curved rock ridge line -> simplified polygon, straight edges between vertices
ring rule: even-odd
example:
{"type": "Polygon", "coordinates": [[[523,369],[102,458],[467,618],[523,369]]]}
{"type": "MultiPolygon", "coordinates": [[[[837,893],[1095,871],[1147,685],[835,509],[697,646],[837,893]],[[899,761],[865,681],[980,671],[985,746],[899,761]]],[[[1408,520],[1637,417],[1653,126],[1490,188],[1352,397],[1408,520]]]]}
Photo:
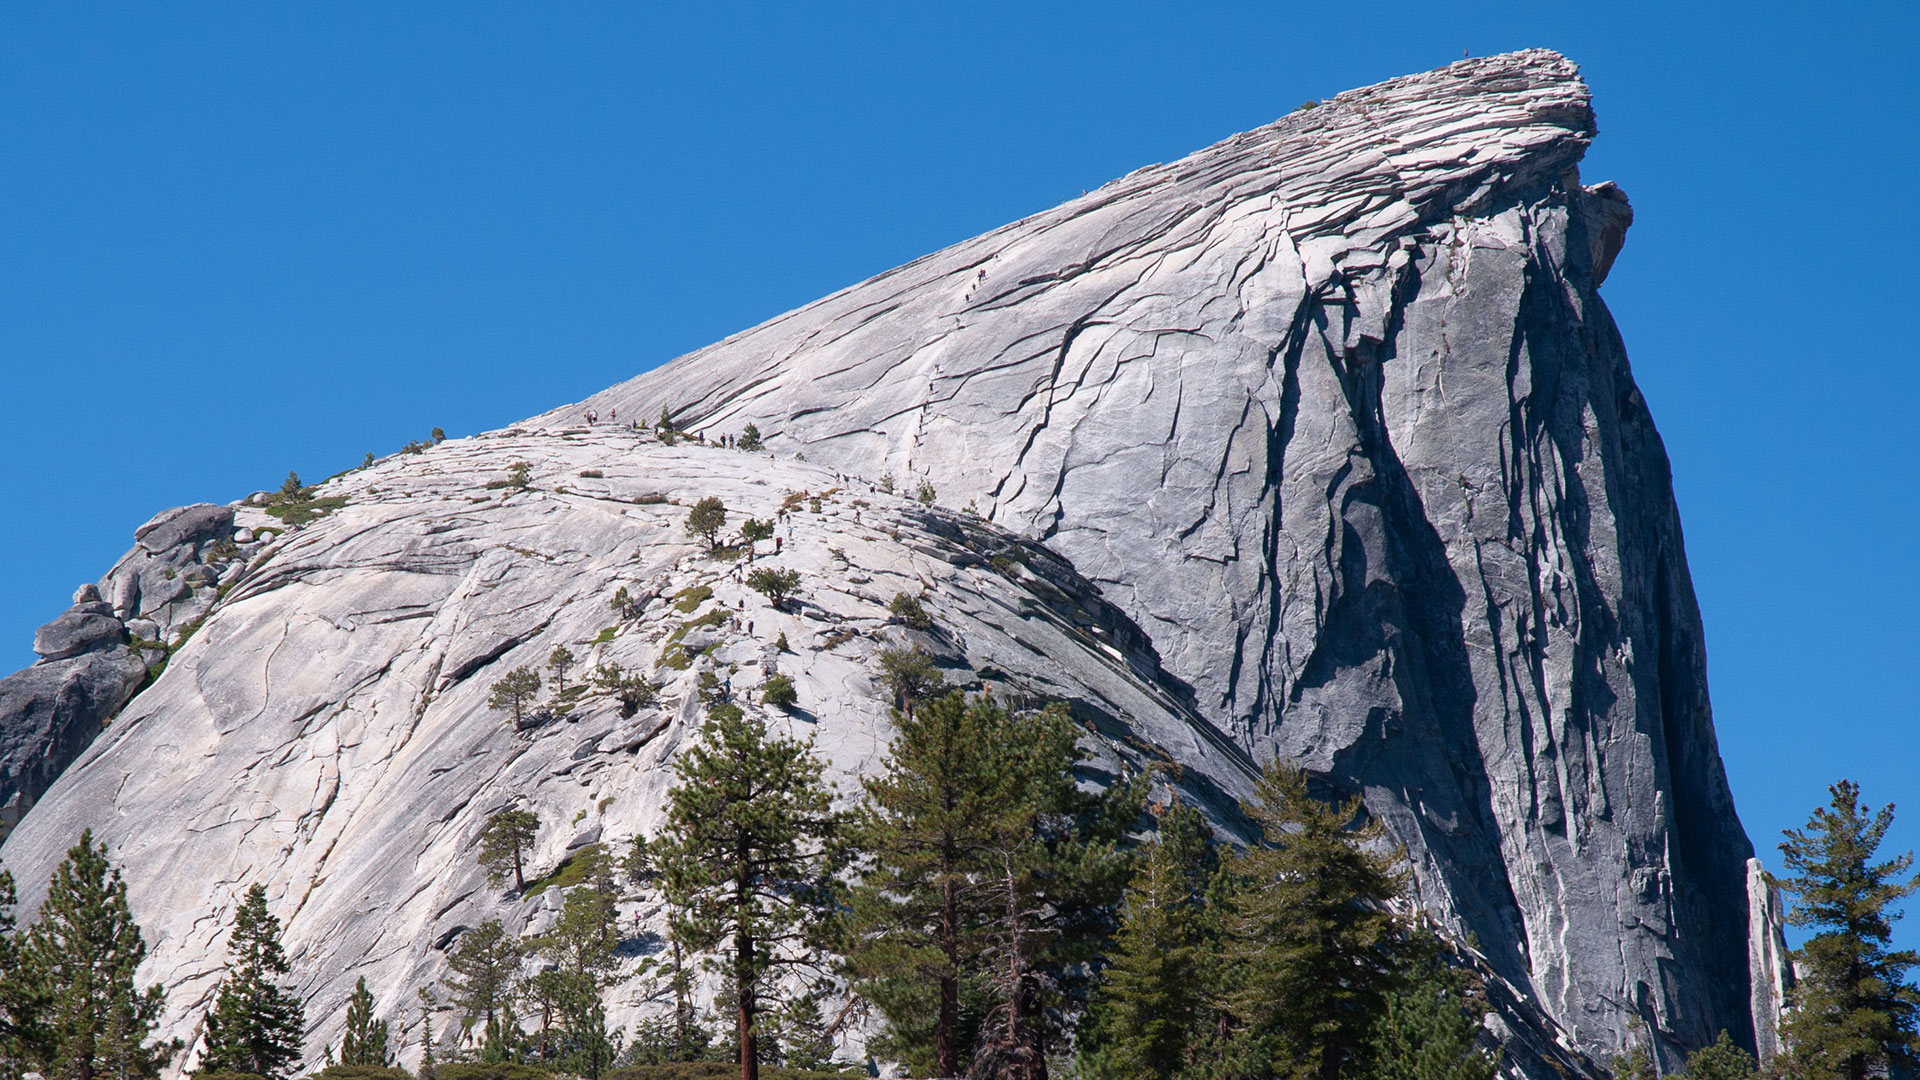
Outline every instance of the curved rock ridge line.
{"type": "MultiPolygon", "coordinates": [[[[1179,766],[1181,793],[1232,833],[1254,769],[1233,742],[1201,721],[1139,631],[1059,558],[972,516],[927,507],[807,464],[689,443],[676,447],[605,426],[578,434],[513,433],[456,441],[350,473],[318,491],[347,504],[327,517],[263,542],[188,642],[19,823],[3,850],[31,910],[53,868],[86,826],[111,847],[152,950],[142,976],[168,987],[167,1033],[193,1040],[221,973],[234,907],[251,882],[266,884],[308,1012],[310,1057],[339,1040],[347,995],[364,975],[413,1059],[418,1052],[413,990],[444,975],[444,951],[464,930],[496,917],[517,933],[540,932],[558,914],[560,888],[525,902],[486,884],[474,856],[485,817],[510,805],[535,809],[544,824],[528,877],[549,873],[587,843],[618,846],[661,825],[671,757],[699,726],[698,675],[711,671],[779,731],[813,738],[847,799],[887,749],[892,727],[874,656],[889,641],[928,649],[950,684],[1015,702],[1067,701],[1097,750],[1089,781],[1165,763],[1179,766]],[[688,507],[706,495],[720,496],[738,521],[787,515],[752,565],[798,569],[804,582],[792,611],[777,611],[744,584],[744,561],[713,558],[683,530],[688,507]],[[570,686],[604,662],[643,672],[662,683],[660,702],[626,718],[607,693],[555,694],[546,660],[557,644],[575,653],[570,686]],[[491,683],[519,665],[544,671],[559,719],[523,728],[486,704],[491,683]],[[895,624],[887,603],[900,592],[921,597],[937,625],[921,633],[895,624]],[[774,670],[794,680],[798,706],[769,710],[753,691],[774,670]],[[529,489],[500,486],[517,462],[529,464],[529,489]],[[623,617],[608,602],[624,586],[638,611],[623,617]]],[[[627,972],[660,947],[666,915],[657,891],[634,887],[620,904],[627,972]]],[[[667,1006],[657,981],[630,977],[609,992],[610,1024],[624,1027],[667,1006]]],[[[440,1032],[457,1035],[457,1018],[441,1017],[440,1032]]]]}
{"type": "MultiPolygon", "coordinates": [[[[895,592],[923,593],[941,628],[923,639],[957,684],[1070,702],[1100,753],[1088,780],[1164,760],[1226,835],[1257,764],[1278,756],[1307,766],[1331,793],[1358,793],[1408,853],[1419,906],[1490,974],[1510,1071],[1539,1080],[1574,1074],[1647,1031],[1665,1068],[1724,1029],[1749,1046],[1779,982],[1776,912],[1733,807],[1715,745],[1701,633],[1664,451],[1599,292],[1632,217],[1617,187],[1583,187],[1575,169],[1596,129],[1578,69],[1556,53],[1533,51],[1461,63],[1346,94],[867,281],[520,427],[394,457],[321,486],[334,512],[287,529],[256,506],[171,510],[144,527],[137,548],[45,633],[48,658],[14,695],[48,733],[0,744],[0,775],[27,810],[3,848],[28,906],[83,826],[112,846],[154,945],[147,972],[170,988],[168,1031],[191,1036],[218,976],[234,898],[253,880],[266,883],[313,1018],[310,1047],[337,1040],[345,996],[364,974],[396,1027],[413,1030],[412,989],[439,977],[447,945],[486,917],[536,931],[558,910],[558,888],[526,903],[487,888],[472,858],[481,821],[515,803],[542,815],[536,872],[659,825],[671,758],[697,720],[696,677],[705,669],[749,692],[776,667],[799,684],[800,710],[771,716],[781,729],[815,733],[844,793],[885,748],[889,719],[871,664],[895,592]],[[604,694],[574,694],[564,718],[520,728],[485,706],[489,684],[565,643],[581,659],[656,672],[664,703],[625,718],[604,694]],[[773,561],[804,574],[804,605],[778,613],[684,536],[686,505],[709,493],[760,519],[788,508],[773,561]],[[711,437],[758,425],[773,456],[659,442],[629,426],[661,413],[711,437]],[[54,695],[54,664],[93,664],[98,693],[54,695]],[[899,491],[933,487],[940,510],[882,493],[886,476],[899,491]],[[606,607],[623,584],[641,605],[631,620],[606,607]],[[78,762],[32,764],[42,743],[78,762]]],[[[639,889],[622,902],[635,957],[658,947],[659,897],[639,889]]],[[[665,1005],[633,979],[608,1000],[615,1025],[665,1005]]]]}
{"type": "Polygon", "coordinates": [[[1644,1026],[1664,1064],[1728,1031],[1751,1046],[1745,835],[1732,805],[1711,725],[1701,633],[1664,451],[1598,290],[1632,217],[1614,185],[1582,186],[1576,166],[1596,131],[1587,88],[1565,57],[1532,51],[1459,63],[1349,93],[876,277],[531,422],[552,429],[596,415],[651,422],[664,409],[689,429],[724,434],[754,423],[774,448],[856,475],[918,483],[1064,555],[1142,628],[1204,717],[1258,759],[1283,755],[1362,795],[1414,857],[1421,902],[1586,1048],[1610,1053],[1644,1026]]]}

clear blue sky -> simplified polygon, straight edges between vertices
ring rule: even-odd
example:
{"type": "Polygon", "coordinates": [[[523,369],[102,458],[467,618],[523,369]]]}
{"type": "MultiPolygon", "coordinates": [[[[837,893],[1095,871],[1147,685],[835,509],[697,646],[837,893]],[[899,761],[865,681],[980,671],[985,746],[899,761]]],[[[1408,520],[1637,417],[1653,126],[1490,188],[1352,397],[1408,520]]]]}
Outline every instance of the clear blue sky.
{"type": "Polygon", "coordinates": [[[0,559],[0,668],[30,662],[30,633],[131,544],[131,530],[159,508],[275,486],[290,468],[316,479],[441,427],[470,434],[548,409],[876,272],[1345,89],[1475,54],[1549,45],[1580,61],[1595,91],[1601,132],[1583,174],[1623,184],[1638,220],[1605,291],[1670,451],[1708,638],[1717,727],[1744,821],[1764,857],[1842,775],[1906,810],[1899,846],[1920,845],[1920,630],[1920,549],[1912,237],[1920,131],[1920,23],[1913,4],[1662,4],[1637,5],[1451,4],[787,5],[656,5],[700,14],[637,14],[638,4],[10,5],[0,16],[0,559]]]}

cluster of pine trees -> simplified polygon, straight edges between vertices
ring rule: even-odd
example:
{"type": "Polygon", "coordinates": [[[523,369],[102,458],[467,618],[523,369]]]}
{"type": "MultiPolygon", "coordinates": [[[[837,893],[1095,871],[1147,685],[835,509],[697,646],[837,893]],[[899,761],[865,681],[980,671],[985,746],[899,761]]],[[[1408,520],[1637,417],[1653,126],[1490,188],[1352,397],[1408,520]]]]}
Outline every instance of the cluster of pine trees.
{"type": "MultiPolygon", "coordinates": [[[[1013,714],[988,697],[928,696],[904,692],[894,741],[851,809],[842,809],[810,744],[780,735],[724,697],[712,700],[698,740],[677,760],[665,826],[616,858],[598,847],[581,853],[558,916],[546,932],[522,940],[491,920],[456,940],[442,987],[420,990],[422,1073],[448,1080],[528,1080],[555,1072],[597,1078],[618,1067],[726,1060],[754,1080],[763,1061],[795,1069],[833,1069],[838,1030],[854,1019],[878,1029],[871,1056],[905,1063],[914,1076],[1114,1080],[1492,1080],[1499,1058],[1484,1045],[1482,984],[1437,937],[1395,912],[1406,882],[1396,854],[1356,802],[1316,798],[1300,770],[1271,765],[1245,809],[1259,836],[1248,848],[1220,847],[1198,812],[1177,803],[1146,805],[1151,777],[1122,778],[1097,792],[1081,788],[1079,730],[1059,708],[1013,714]],[[656,888],[672,912],[670,933],[641,968],[672,1010],[628,1033],[609,1030],[602,995],[624,972],[616,901],[631,886],[656,888]],[[454,1065],[437,1061],[431,1026],[443,990],[467,1025],[454,1065]],[[732,1031],[719,1036],[694,991],[703,976],[732,1031]]],[[[1920,997],[1907,976],[1920,957],[1890,944],[1897,903],[1920,889],[1909,855],[1878,859],[1893,808],[1871,809],[1848,781],[1783,844],[1795,923],[1807,929],[1779,1055],[1764,1071],[1780,1080],[1856,1080],[1913,1074],[1920,1065],[1920,997]]],[[[130,1080],[153,1077],[185,1048],[152,1038],[165,994],[135,982],[146,947],[105,849],[86,833],[55,873],[33,926],[16,929],[12,878],[0,871],[0,1076],[130,1080]]],[[[285,1078],[302,1062],[305,1021],[263,887],[251,886],[235,912],[226,974],[204,1019],[199,1075],[285,1078]]],[[[363,979],[348,1002],[343,1041],[320,1055],[339,1080],[398,1075],[388,1027],[363,979]]],[[[529,811],[507,810],[489,819],[479,852],[495,881],[526,891],[524,860],[540,825],[529,811]]],[[[1686,1062],[1692,1080],[1745,1080],[1762,1071],[1725,1036],[1686,1062]]],[[[1622,1080],[1656,1075],[1644,1046],[1611,1063],[1622,1080]]]]}

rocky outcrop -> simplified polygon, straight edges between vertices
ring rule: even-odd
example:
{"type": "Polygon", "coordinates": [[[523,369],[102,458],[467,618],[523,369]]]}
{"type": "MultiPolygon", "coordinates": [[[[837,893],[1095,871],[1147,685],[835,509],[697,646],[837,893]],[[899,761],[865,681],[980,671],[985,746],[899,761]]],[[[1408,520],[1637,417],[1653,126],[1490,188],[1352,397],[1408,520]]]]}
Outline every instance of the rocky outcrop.
{"type": "Polygon", "coordinates": [[[41,661],[0,681],[0,830],[10,829],[121,708],[165,665],[170,649],[208,612],[217,598],[219,585],[236,579],[248,555],[259,547],[249,531],[247,544],[235,543],[235,507],[198,504],[161,512],[135,531],[136,546],[97,584],[81,585],[69,610],[35,631],[34,648],[41,661]]]}
{"type": "Polygon", "coordinates": [[[1664,452],[1597,288],[1618,255],[1632,211],[1617,187],[1582,185],[1576,168],[1596,130],[1587,88],[1565,58],[1539,51],[1470,61],[1349,93],[862,283],[541,419],[552,427],[584,413],[654,418],[664,407],[689,429],[725,434],[753,422],[773,447],[855,475],[931,483],[941,497],[1064,555],[1145,631],[1204,717],[1253,757],[1286,756],[1364,799],[1412,853],[1422,902],[1567,1030],[1575,1044],[1610,1053],[1645,1026],[1664,1065],[1726,1030],[1750,1046],[1744,837],[1719,762],[1707,696],[1702,639],[1664,452]]]}
{"type": "MultiPolygon", "coordinates": [[[[334,514],[289,530],[255,506],[190,508],[157,518],[100,586],[113,617],[176,646],[165,668],[21,822],[4,849],[28,900],[80,828],[91,824],[122,860],[178,1035],[189,1035],[217,977],[224,922],[248,882],[268,885],[321,1043],[337,1036],[340,1003],[361,974],[407,1027],[412,989],[437,977],[447,945],[485,917],[536,931],[558,910],[557,888],[526,902],[485,887],[471,857],[480,822],[507,804],[539,811],[543,874],[575,851],[657,828],[669,761],[695,720],[702,670],[749,690],[774,670],[795,678],[801,705],[775,722],[816,736],[844,791],[883,753],[889,724],[870,661],[880,642],[912,635],[885,613],[896,591],[923,596],[938,629],[919,636],[956,683],[1071,703],[1101,755],[1090,780],[1160,759],[1227,836],[1256,763],[1283,756],[1365,803],[1409,853],[1418,905],[1486,972],[1512,1069],[1529,1077],[1579,1074],[1644,1029],[1665,1066],[1726,1030],[1753,1044],[1749,855],[1714,745],[1700,629],[1663,450],[1597,289],[1619,256],[1632,211],[1617,187],[1582,185],[1576,167],[1596,130],[1586,88],[1565,58],[1531,52],[1473,61],[1355,91],[865,282],[522,427],[398,456],[324,485],[334,514]],[[489,683],[563,644],[582,659],[657,672],[664,703],[629,716],[576,680],[533,725],[514,725],[484,706],[489,683]],[[761,553],[805,575],[805,603],[777,612],[684,536],[684,505],[708,493],[782,528],[761,553]],[[754,456],[581,421],[586,412],[651,420],[666,407],[681,427],[716,437],[755,423],[776,454],[754,456]],[[643,600],[616,614],[606,605],[620,585],[643,600]],[[943,510],[889,493],[925,488],[943,510]]],[[[658,946],[659,898],[640,890],[622,902],[635,958],[658,946]]],[[[656,988],[637,978],[610,995],[616,1024],[657,1007],[656,988]]]]}

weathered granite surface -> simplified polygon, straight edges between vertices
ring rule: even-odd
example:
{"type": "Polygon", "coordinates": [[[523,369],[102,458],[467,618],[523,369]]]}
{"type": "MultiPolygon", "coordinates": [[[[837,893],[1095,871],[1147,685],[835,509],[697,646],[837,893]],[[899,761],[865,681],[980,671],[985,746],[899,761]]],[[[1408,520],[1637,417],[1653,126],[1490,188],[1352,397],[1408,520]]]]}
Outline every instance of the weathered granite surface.
{"type": "Polygon", "coordinates": [[[1583,1046],[1608,1051],[1644,1022],[1665,1064],[1727,1029],[1750,1045],[1745,862],[1752,852],[1728,794],[1711,723],[1701,633],[1664,451],[1597,288],[1618,254],[1632,212],[1615,186],[1583,187],[1575,170],[1596,130],[1587,87],[1564,57],[1538,50],[1466,62],[1352,92],[854,286],[541,419],[572,423],[586,410],[651,420],[665,407],[687,428],[721,434],[753,421],[775,449],[869,478],[888,472],[1059,551],[1144,629],[1204,716],[1252,754],[1300,760],[1365,799],[1413,853],[1423,902],[1457,932],[1476,934],[1493,967],[1529,993],[1583,1046]]]}
{"type": "MultiPolygon", "coordinates": [[[[356,472],[321,489],[347,506],[266,544],[157,681],[137,697],[9,836],[4,851],[30,909],[64,850],[89,825],[112,848],[153,951],[144,975],[169,987],[168,1031],[192,1039],[217,980],[234,901],[252,881],[266,884],[312,1023],[309,1050],[338,1041],[346,997],[362,974],[407,1039],[417,1029],[412,990],[441,976],[443,952],[463,929],[497,916],[515,931],[539,931],[559,908],[558,889],[527,901],[487,887],[475,860],[477,834],[487,815],[514,803],[536,809],[544,824],[533,867],[547,873],[572,849],[654,833],[662,819],[669,759],[698,725],[697,675],[711,669],[760,710],[753,688],[776,669],[795,681],[798,707],[767,713],[779,729],[814,737],[845,794],[886,750],[891,702],[876,681],[875,652],[888,641],[915,642],[933,653],[951,683],[1023,702],[1068,701],[1098,753],[1090,780],[1165,759],[1183,765],[1182,793],[1231,832],[1254,769],[1244,753],[1194,712],[1185,688],[1165,674],[1144,634],[1054,554],[969,515],[928,507],[805,463],[687,443],[671,448],[630,431],[607,427],[577,434],[509,433],[457,441],[356,472]],[[523,731],[485,704],[490,684],[516,665],[538,668],[560,643],[576,654],[572,685],[605,661],[646,672],[664,683],[661,703],[628,718],[599,690],[566,699],[563,718],[523,731]],[[784,518],[755,561],[801,571],[799,603],[783,613],[743,584],[745,563],[711,558],[682,528],[690,505],[717,494],[740,520],[784,518]],[[937,626],[923,633],[897,626],[886,606],[901,591],[922,597],[937,626]],[[488,489],[516,461],[530,464],[530,490],[488,489]],[[619,587],[643,599],[634,619],[608,608],[619,587]]],[[[658,893],[638,888],[621,904],[631,973],[665,927],[658,893]]],[[[619,1026],[663,1005],[657,985],[632,977],[609,993],[611,1022],[619,1026]]]]}
{"type": "MultiPolygon", "coordinates": [[[[543,926],[559,897],[524,903],[485,888],[471,857],[480,821],[512,801],[541,812],[543,870],[592,829],[612,843],[658,825],[669,756],[687,735],[697,664],[719,665],[747,688],[776,666],[800,685],[800,710],[778,722],[817,735],[845,790],[885,747],[887,720],[870,664],[893,592],[922,590],[942,629],[926,639],[956,680],[1073,702],[1110,772],[1145,754],[1178,762],[1190,797],[1228,831],[1254,762],[1281,754],[1364,799],[1411,855],[1420,904],[1459,940],[1479,943],[1515,1071],[1544,1079],[1616,1048],[1644,1023],[1666,1065],[1724,1028],[1752,1042],[1747,844],[1713,742],[1702,640],[1664,453],[1597,289],[1618,254],[1632,213],[1617,187],[1582,187],[1574,170],[1595,130],[1585,85],[1559,55],[1532,52],[1472,61],[1350,93],[853,287],[523,427],[392,458],[326,485],[347,507],[290,532],[251,506],[158,517],[98,588],[118,620],[192,638],[16,828],[3,849],[30,906],[64,848],[89,824],[115,848],[154,946],[147,974],[171,987],[170,1031],[190,1035],[216,979],[233,898],[254,880],[266,882],[314,1021],[311,1046],[337,1039],[344,996],[364,974],[398,1028],[413,1030],[412,989],[433,979],[459,930],[496,915],[516,929],[543,926]],[[661,666],[666,704],[628,719],[590,693],[561,721],[521,731],[483,706],[490,682],[562,642],[582,658],[650,668],[686,649],[714,649],[687,670],[661,666]],[[807,575],[801,611],[778,614],[686,541],[680,504],[708,493],[765,518],[793,491],[838,488],[817,512],[801,499],[773,557],[807,575]],[[665,407],[689,428],[719,436],[756,422],[774,456],[659,443],[582,415],[651,420],[665,407]],[[637,621],[616,620],[605,603],[620,584],[649,599],[637,621]],[[931,482],[943,511],[876,491],[889,473],[901,491],[931,482]],[[532,490],[487,489],[524,460],[532,490]],[[672,599],[697,584],[715,594],[683,613],[672,599]]],[[[609,999],[615,1024],[658,1005],[632,980],[609,999]]],[[[637,891],[622,908],[641,930],[659,927],[658,897],[637,891]]]]}

